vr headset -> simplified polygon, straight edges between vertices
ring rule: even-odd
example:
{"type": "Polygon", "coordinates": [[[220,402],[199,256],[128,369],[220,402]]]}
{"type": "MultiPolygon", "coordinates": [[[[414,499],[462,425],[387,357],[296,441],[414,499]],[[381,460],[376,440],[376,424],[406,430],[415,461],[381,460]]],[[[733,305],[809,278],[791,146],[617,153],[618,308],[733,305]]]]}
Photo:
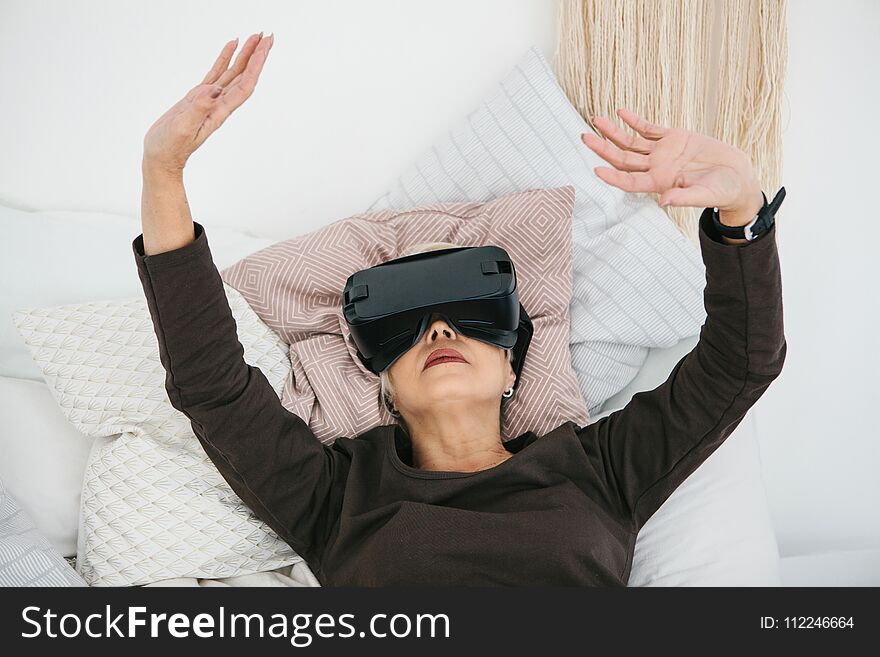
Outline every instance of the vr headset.
{"type": "Polygon", "coordinates": [[[513,387],[518,387],[523,363],[533,332],[532,321],[518,299],[515,266],[506,251],[496,246],[450,248],[425,252],[390,260],[352,274],[347,280],[343,295],[343,313],[357,348],[358,356],[366,368],[377,375],[389,367],[419,340],[427,328],[431,315],[437,313],[460,334],[503,348],[513,348],[514,356],[511,365],[517,377],[513,387]]]}

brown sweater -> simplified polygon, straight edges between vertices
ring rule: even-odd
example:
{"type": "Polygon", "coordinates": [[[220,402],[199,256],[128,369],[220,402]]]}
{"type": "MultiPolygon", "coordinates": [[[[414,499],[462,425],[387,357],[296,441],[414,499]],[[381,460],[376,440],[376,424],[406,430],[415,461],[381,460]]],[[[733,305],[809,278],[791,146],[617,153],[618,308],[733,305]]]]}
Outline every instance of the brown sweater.
{"type": "Polygon", "coordinates": [[[261,370],[245,362],[231,311],[201,223],[194,222],[195,241],[178,249],[145,257],[142,234],[133,241],[133,252],[157,336],[170,403],[188,417],[208,456],[241,499],[306,561],[323,586],[446,585],[552,585],[623,586],[628,582],[637,532],[670,495],[728,437],[782,369],[786,351],[776,228],[747,244],[725,245],[704,212],[700,220],[699,240],[708,280],[703,294],[707,315],[697,346],[678,362],[665,382],[653,390],[637,393],[625,408],[582,428],[569,421],[540,437],[530,431],[505,443],[514,456],[494,467],[473,473],[424,471],[412,467],[408,436],[399,424],[376,426],[354,438],[341,436],[330,445],[321,444],[303,420],[285,409],[261,370]]]}

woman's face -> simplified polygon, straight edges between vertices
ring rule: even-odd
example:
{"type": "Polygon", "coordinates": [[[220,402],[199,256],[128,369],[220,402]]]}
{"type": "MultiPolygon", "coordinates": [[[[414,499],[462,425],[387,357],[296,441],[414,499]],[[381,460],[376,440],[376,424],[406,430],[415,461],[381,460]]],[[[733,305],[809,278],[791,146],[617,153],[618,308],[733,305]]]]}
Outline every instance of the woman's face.
{"type": "Polygon", "coordinates": [[[474,405],[489,404],[495,409],[500,404],[502,393],[512,386],[516,378],[504,349],[458,333],[437,314],[432,314],[427,328],[417,343],[393,363],[389,370],[389,377],[393,392],[394,405],[402,415],[418,415],[439,410],[448,402],[461,401],[474,405]],[[463,360],[446,359],[425,367],[427,361],[433,352],[439,349],[452,349],[459,353],[463,360]]]}

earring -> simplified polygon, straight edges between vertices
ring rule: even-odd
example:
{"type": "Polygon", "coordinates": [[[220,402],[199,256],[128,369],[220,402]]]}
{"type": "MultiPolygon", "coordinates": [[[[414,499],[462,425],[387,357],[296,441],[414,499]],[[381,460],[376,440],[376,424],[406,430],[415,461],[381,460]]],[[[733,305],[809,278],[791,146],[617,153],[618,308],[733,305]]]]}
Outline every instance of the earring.
{"type": "Polygon", "coordinates": [[[513,395],[514,391],[513,387],[511,387],[503,393],[502,396],[506,398],[510,398],[513,395]]]}

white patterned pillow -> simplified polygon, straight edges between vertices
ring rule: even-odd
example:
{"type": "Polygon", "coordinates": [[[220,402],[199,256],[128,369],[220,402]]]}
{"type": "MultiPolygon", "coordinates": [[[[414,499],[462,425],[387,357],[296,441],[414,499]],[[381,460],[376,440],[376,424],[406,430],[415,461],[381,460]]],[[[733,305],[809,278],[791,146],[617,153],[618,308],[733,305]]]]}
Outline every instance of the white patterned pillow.
{"type": "MultiPolygon", "coordinates": [[[[177,577],[219,578],[270,570],[303,560],[250,510],[221,477],[193,433],[188,418],[170,405],[164,385],[166,373],[159,359],[158,343],[144,297],[17,310],[12,317],[66,418],[84,434],[97,438],[90,454],[83,484],[76,568],[88,584],[120,586],[137,585],[177,577]]],[[[234,287],[224,285],[247,363],[261,368],[279,396],[290,368],[286,344],[264,324],[234,287]]]]}

